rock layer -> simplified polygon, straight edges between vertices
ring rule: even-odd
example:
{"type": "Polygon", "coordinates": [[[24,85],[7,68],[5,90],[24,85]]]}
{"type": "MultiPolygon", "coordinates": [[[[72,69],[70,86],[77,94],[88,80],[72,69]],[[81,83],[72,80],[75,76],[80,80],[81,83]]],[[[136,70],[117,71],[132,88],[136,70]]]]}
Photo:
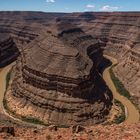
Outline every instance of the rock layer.
{"type": "Polygon", "coordinates": [[[92,36],[87,35],[80,29],[75,28],[71,28],[66,31],[60,28],[60,25],[58,25],[55,34],[46,32],[43,36],[39,36],[35,41],[31,42],[27,48],[18,60],[15,68],[13,71],[13,82],[6,95],[7,104],[8,108],[14,112],[19,115],[31,117],[38,118],[46,123],[62,125],[81,124],[86,125],[90,125],[104,121],[109,112],[111,108],[112,95],[107,87],[98,71],[97,67],[102,59],[102,49],[99,47],[102,45],[93,39],[92,36]],[[69,41],[65,39],[69,37],[69,41]],[[72,36],[73,33],[76,36],[72,36]]]}
{"type": "MultiPolygon", "coordinates": [[[[0,66],[1,67],[5,66],[10,63],[14,61],[18,57],[19,53],[20,52],[24,50],[22,49],[25,49],[27,44],[37,36],[38,36],[39,33],[34,33],[31,31],[29,31],[29,26],[24,27],[26,26],[25,25],[20,23],[16,23],[11,21],[10,23],[6,20],[5,22],[3,21],[0,22],[0,39],[1,37],[0,44],[0,52],[2,55],[0,57],[1,57],[0,66]]],[[[33,26],[32,29],[33,31],[33,26]]]]}
{"type": "Polygon", "coordinates": [[[85,32],[91,35],[96,39],[105,44],[103,50],[104,48],[104,53],[112,56],[118,59],[119,64],[115,67],[114,71],[119,78],[130,93],[134,98],[136,100],[135,103],[140,105],[140,77],[140,46],[139,48],[140,42],[140,12],[126,12],[96,13],[94,13],[90,12],[85,14],[83,13],[76,13],[64,16],[64,17],[59,18],[59,21],[71,22],[77,25],[82,28],[85,32]]]}
{"type": "MultiPolygon", "coordinates": [[[[32,48],[38,43],[35,42],[42,42],[41,39],[46,43],[46,40],[42,38],[52,33],[54,39],[55,37],[57,41],[55,43],[60,45],[65,44],[75,50],[71,52],[78,52],[80,58],[78,62],[84,62],[82,67],[86,66],[85,60],[88,61],[89,66],[92,62],[93,64],[92,70],[93,74],[87,77],[91,77],[95,75],[99,75],[97,71],[95,73],[95,69],[101,70],[97,68],[100,63],[102,56],[101,47],[104,51],[104,53],[112,56],[117,58],[120,62],[117,67],[113,70],[120,79],[136,100],[136,103],[140,104],[140,85],[139,77],[140,69],[140,52],[139,45],[140,31],[139,33],[140,13],[138,12],[132,12],[123,13],[119,12],[103,13],[94,13],[90,12],[84,13],[60,14],[56,14],[36,13],[20,12],[16,13],[12,12],[0,12],[1,17],[0,26],[0,33],[3,34],[3,33],[8,34],[15,44],[13,49],[16,45],[20,52],[27,48],[32,48]],[[73,26],[69,25],[68,23],[73,24],[73,26]],[[57,23],[57,27],[54,25],[57,23]],[[85,35],[86,32],[89,35],[85,35]],[[99,46],[98,41],[100,44],[99,46]]],[[[63,78],[62,71],[68,76],[64,68],[69,67],[68,62],[61,61],[69,56],[64,57],[56,56],[51,54],[62,53],[55,48],[45,55],[49,58],[55,56],[54,58],[50,59],[44,58],[44,53],[46,54],[45,49],[43,53],[39,54],[33,49],[36,55],[31,55],[32,61],[24,59],[26,55],[29,57],[28,49],[27,49],[26,53],[19,57],[17,67],[15,71],[24,78],[23,82],[27,83],[27,86],[31,85],[31,89],[35,87],[37,88],[36,90],[43,88],[43,91],[48,90],[42,80],[48,70],[43,67],[41,61],[46,59],[48,63],[45,65],[49,66],[53,62],[58,62],[56,69],[59,69],[59,62],[65,62],[60,64],[64,66],[60,72],[55,70],[53,71],[54,67],[50,68],[49,75],[46,76],[45,81],[50,81],[46,84],[50,83],[49,87],[54,90],[57,90],[56,86],[58,82],[58,89],[60,93],[65,90],[67,94],[66,95],[70,96],[72,90],[70,87],[74,87],[78,85],[79,82],[86,80],[87,76],[85,73],[86,71],[78,73],[79,72],[73,71],[71,74],[74,78],[66,77],[68,78],[63,78]],[[85,74],[85,78],[78,78],[74,79],[77,76],[84,73],[85,74]],[[43,59],[37,61],[37,66],[35,60],[38,56],[43,59]],[[61,76],[56,76],[57,72],[61,76]],[[63,65],[67,63],[68,66],[63,65]],[[51,73],[53,76],[49,76],[51,73]],[[32,75],[28,73],[33,73],[32,75]]],[[[6,64],[11,63],[9,62],[11,55],[5,55],[9,57],[3,57],[5,62],[7,60],[6,64]]],[[[101,87],[102,79],[99,83],[97,79],[92,82],[97,84],[97,87],[101,87]]],[[[76,88],[74,96],[75,95],[83,99],[83,94],[79,94],[76,88]]],[[[71,59],[74,60],[70,64],[75,67],[78,59],[71,59]]],[[[70,51],[67,47],[67,51],[59,47],[59,48],[64,54],[70,51]]],[[[42,48],[35,46],[39,52],[45,46],[41,44],[42,48]]],[[[86,82],[85,87],[92,84],[86,82]]],[[[16,58],[15,51],[13,54],[13,58],[16,58]]],[[[70,53],[74,58],[76,54],[70,53]]],[[[86,99],[91,97],[86,95],[86,99]]],[[[80,88],[84,86],[82,84],[80,88]]],[[[6,49],[6,53],[8,52],[6,49]]],[[[56,64],[52,64],[53,66],[56,64]]],[[[4,52],[1,53],[5,54],[4,52]]]]}
{"type": "MultiPolygon", "coordinates": [[[[2,60],[0,60],[0,67],[6,66],[8,64],[15,60],[16,60],[17,57],[19,53],[25,49],[26,49],[27,44],[36,38],[38,35],[43,34],[44,31],[46,31],[45,29],[51,21],[55,19],[55,18],[64,15],[55,13],[51,14],[52,13],[48,14],[41,12],[0,12],[0,43],[1,45],[1,40],[3,40],[3,37],[8,39],[10,37],[14,43],[15,44],[14,46],[8,46],[10,45],[6,43],[1,46],[0,44],[0,54],[5,54],[0,56],[2,60]],[[10,51],[9,51],[3,48],[6,48],[9,47],[10,51]],[[15,49],[15,47],[16,45],[17,49],[15,49]],[[3,61],[4,59],[4,63],[3,61]]],[[[8,40],[5,40],[5,42],[8,42],[8,40]]]]}
{"type": "Polygon", "coordinates": [[[16,59],[19,54],[19,52],[16,46],[16,45],[11,37],[4,34],[2,34],[4,35],[0,37],[0,67],[2,67],[16,60],[16,59]]]}

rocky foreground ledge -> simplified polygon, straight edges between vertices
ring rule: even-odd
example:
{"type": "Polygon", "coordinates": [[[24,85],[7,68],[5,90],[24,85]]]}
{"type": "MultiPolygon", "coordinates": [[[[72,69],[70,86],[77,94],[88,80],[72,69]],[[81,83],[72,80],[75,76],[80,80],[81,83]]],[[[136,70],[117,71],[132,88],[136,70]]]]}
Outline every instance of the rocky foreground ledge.
{"type": "Polygon", "coordinates": [[[140,138],[140,134],[139,132],[140,128],[140,124],[133,124],[129,125],[125,124],[121,124],[119,125],[113,125],[107,126],[99,125],[92,127],[73,126],[70,128],[58,128],[55,126],[51,126],[47,128],[40,128],[42,129],[37,128],[13,127],[7,127],[1,126],[0,129],[0,139],[13,140],[17,139],[30,140],[73,140],[116,140],[139,140],[140,138]]]}

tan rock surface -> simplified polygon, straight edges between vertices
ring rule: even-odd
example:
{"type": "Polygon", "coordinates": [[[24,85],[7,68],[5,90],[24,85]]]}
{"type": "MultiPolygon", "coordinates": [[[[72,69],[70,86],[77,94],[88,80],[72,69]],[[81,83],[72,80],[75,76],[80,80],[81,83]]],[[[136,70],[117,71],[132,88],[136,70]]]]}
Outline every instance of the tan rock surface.
{"type": "Polygon", "coordinates": [[[15,127],[14,130],[15,136],[13,136],[8,133],[4,132],[5,133],[0,133],[0,138],[3,140],[13,140],[17,139],[32,140],[36,139],[37,140],[74,140],[115,140],[138,140],[140,139],[140,135],[139,130],[140,124],[133,124],[129,125],[123,124],[119,124],[121,125],[115,125],[105,126],[99,125],[90,127],[86,127],[85,130],[78,133],[72,133],[71,129],[69,128],[58,128],[58,130],[51,130],[48,128],[39,129],[33,128],[29,128],[15,127]]]}

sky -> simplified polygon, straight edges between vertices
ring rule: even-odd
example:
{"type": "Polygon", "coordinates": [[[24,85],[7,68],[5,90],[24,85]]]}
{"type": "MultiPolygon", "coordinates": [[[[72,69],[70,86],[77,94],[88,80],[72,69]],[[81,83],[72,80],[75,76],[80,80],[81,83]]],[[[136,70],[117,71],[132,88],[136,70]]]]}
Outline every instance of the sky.
{"type": "Polygon", "coordinates": [[[0,11],[35,11],[54,12],[76,12],[93,11],[115,11],[140,11],[140,0],[0,0],[0,11]]]}

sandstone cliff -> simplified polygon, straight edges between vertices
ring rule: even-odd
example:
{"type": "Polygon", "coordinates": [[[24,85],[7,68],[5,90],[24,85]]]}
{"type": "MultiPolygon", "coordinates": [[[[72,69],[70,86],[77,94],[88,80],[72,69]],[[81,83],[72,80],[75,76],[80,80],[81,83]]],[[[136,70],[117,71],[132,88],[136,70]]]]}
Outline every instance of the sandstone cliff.
{"type": "Polygon", "coordinates": [[[13,71],[13,82],[6,95],[7,104],[8,108],[14,112],[19,115],[31,117],[38,118],[46,123],[51,124],[66,125],[77,124],[90,125],[104,121],[109,112],[111,108],[112,95],[102,78],[98,71],[97,67],[102,59],[102,49],[100,48],[101,44],[94,40],[91,35],[86,35],[81,29],[73,28],[67,29],[67,31],[60,28],[61,23],[57,25],[57,31],[55,34],[46,32],[46,34],[40,36],[30,43],[25,51],[21,55],[18,59],[17,64],[13,71]],[[69,38],[68,40],[65,38],[69,38]]]}
{"type": "Polygon", "coordinates": [[[57,128],[56,126],[52,126],[47,128],[41,128],[43,129],[36,128],[18,127],[17,126],[11,127],[6,127],[4,126],[0,128],[0,138],[3,139],[9,140],[14,139],[35,140],[33,139],[40,140],[69,140],[73,139],[80,140],[117,140],[117,139],[122,140],[138,140],[140,139],[140,135],[139,130],[140,124],[130,124],[132,125],[125,124],[121,124],[119,125],[113,125],[107,126],[97,125],[99,126],[86,127],[84,128],[79,126],[79,130],[78,128],[76,132],[74,131],[73,133],[73,128],[57,128]]]}

